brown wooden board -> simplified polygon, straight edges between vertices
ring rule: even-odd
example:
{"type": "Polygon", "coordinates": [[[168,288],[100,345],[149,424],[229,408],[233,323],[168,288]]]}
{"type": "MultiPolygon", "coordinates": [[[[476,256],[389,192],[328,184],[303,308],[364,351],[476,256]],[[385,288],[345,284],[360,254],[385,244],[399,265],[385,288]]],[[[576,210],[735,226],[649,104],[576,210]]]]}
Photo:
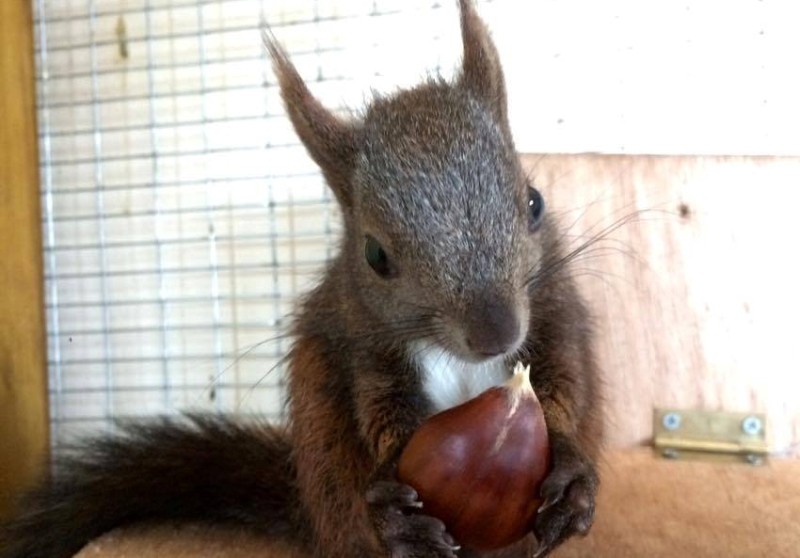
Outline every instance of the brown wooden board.
{"type": "Polygon", "coordinates": [[[579,155],[526,155],[523,162],[548,201],[548,208],[568,226],[566,241],[573,247],[610,228],[618,227],[572,263],[593,306],[600,332],[598,350],[605,377],[609,411],[609,444],[619,448],[651,441],[653,407],[767,412],[771,450],[797,453],[800,436],[800,365],[796,356],[800,333],[800,269],[797,263],[800,234],[800,158],[782,158],[579,155]]]}

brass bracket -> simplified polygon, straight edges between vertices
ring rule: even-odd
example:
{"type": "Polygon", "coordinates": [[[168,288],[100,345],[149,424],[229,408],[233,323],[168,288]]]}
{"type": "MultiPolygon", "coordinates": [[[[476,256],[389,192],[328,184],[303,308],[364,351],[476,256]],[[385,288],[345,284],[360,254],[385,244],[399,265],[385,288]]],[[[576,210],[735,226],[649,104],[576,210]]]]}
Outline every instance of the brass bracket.
{"type": "Polygon", "coordinates": [[[759,466],[766,461],[768,452],[766,415],[758,413],[713,412],[709,411],[665,409],[654,409],[654,445],[658,453],[664,458],[677,459],[694,459],[730,462],[741,462],[759,466]]]}

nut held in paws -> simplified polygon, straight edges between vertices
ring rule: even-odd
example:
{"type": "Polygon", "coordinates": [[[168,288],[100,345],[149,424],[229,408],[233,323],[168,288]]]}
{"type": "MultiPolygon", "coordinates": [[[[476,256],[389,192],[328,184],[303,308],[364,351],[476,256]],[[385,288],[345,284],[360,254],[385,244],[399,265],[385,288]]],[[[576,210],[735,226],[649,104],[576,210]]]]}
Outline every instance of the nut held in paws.
{"type": "Polygon", "coordinates": [[[414,434],[401,455],[398,468],[398,479],[416,489],[424,506],[424,513],[441,519],[458,543],[479,550],[490,550],[504,547],[522,538],[531,530],[537,510],[540,505],[539,489],[550,469],[550,449],[543,412],[529,380],[529,368],[517,363],[512,379],[502,386],[489,389],[473,399],[431,417],[414,434]]]}

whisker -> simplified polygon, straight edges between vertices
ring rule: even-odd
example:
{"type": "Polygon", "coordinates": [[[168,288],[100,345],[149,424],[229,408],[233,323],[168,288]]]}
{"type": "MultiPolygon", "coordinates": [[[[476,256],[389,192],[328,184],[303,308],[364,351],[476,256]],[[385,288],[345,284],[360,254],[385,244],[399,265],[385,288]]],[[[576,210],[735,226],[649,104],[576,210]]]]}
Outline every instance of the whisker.
{"type": "Polygon", "coordinates": [[[560,270],[567,264],[572,261],[580,254],[607,237],[621,227],[634,221],[649,210],[637,210],[618,219],[591,236],[585,241],[562,256],[558,257],[552,261],[545,260],[539,262],[539,269],[533,273],[526,281],[526,285],[531,286],[544,280],[549,278],[560,270]]]}
{"type": "Polygon", "coordinates": [[[407,323],[403,323],[393,322],[385,324],[378,328],[373,328],[367,331],[363,331],[353,334],[354,339],[368,340],[374,338],[382,338],[386,337],[392,339],[398,336],[410,336],[427,337],[437,332],[439,327],[427,320],[416,319],[407,323]]]}
{"type": "Polygon", "coordinates": [[[265,373],[252,385],[248,389],[237,403],[236,408],[237,412],[239,411],[247,398],[250,397],[257,387],[277,368],[285,363],[288,359],[291,353],[287,352],[265,373]]]}
{"type": "Polygon", "coordinates": [[[536,161],[534,164],[534,168],[524,171],[528,181],[536,187],[542,189],[551,190],[559,183],[569,176],[576,172],[576,168],[565,168],[556,176],[545,185],[540,184],[537,178],[536,172],[541,162],[551,155],[549,154],[542,154],[536,161]]]}
{"type": "MultiPolygon", "coordinates": [[[[594,245],[576,255],[572,262],[582,262],[599,259],[606,259],[612,255],[619,255],[627,257],[641,264],[645,263],[641,258],[638,252],[630,248],[619,248],[614,246],[594,245]]],[[[611,239],[601,239],[600,243],[611,239]]]]}
{"type": "Polygon", "coordinates": [[[213,377],[206,389],[209,389],[228,371],[242,360],[248,356],[257,349],[270,342],[288,338],[292,336],[291,332],[287,331],[273,337],[267,338],[252,345],[244,349],[239,349],[239,351],[243,351],[235,357],[233,361],[213,377]]]}
{"type": "Polygon", "coordinates": [[[621,294],[615,285],[609,280],[609,276],[620,281],[625,282],[629,287],[634,285],[626,278],[618,274],[613,274],[608,272],[585,268],[573,269],[572,277],[582,277],[586,276],[601,280],[606,287],[614,291],[617,296],[622,299],[621,294]]]}

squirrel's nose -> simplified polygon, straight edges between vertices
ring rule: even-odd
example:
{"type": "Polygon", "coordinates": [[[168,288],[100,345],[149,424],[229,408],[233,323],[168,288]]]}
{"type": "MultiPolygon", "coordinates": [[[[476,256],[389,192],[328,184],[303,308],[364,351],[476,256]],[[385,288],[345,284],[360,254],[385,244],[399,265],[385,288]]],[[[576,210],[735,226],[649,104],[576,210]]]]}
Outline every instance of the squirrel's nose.
{"type": "Polygon", "coordinates": [[[504,354],[514,349],[519,342],[521,325],[518,311],[512,303],[495,294],[488,294],[477,298],[470,307],[465,325],[466,343],[469,350],[477,356],[483,358],[487,358],[504,354]]]}

